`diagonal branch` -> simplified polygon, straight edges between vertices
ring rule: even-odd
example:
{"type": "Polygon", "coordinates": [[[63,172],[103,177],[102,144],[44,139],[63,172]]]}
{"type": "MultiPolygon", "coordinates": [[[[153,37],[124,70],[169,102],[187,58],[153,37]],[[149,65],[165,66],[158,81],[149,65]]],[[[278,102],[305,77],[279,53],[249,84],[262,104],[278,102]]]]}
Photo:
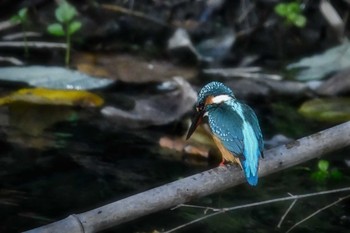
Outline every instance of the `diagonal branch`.
{"type": "Polygon", "coordinates": [[[283,222],[285,218],[294,206],[297,201],[297,199],[295,199],[291,204],[284,214],[281,218],[277,226],[277,228],[280,228],[282,224],[282,222],[283,222]]]}
{"type": "MultiPolygon", "coordinates": [[[[216,168],[146,191],[106,205],[80,214],[75,215],[51,224],[29,231],[38,233],[45,232],[83,232],[87,233],[100,231],[137,218],[187,202],[191,200],[211,194],[235,186],[244,182],[244,176],[241,170],[236,166],[221,166],[216,168]]],[[[334,127],[300,139],[288,144],[280,146],[264,152],[266,158],[261,160],[259,170],[259,176],[262,177],[326,154],[350,145],[350,121],[334,127]]]]}

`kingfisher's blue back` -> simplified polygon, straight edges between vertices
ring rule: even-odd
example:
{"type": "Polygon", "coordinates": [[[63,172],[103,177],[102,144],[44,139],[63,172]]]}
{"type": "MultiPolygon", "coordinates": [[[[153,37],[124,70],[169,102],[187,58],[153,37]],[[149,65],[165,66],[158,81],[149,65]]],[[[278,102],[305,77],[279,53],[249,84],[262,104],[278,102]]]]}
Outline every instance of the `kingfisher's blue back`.
{"type": "Polygon", "coordinates": [[[226,149],[230,151],[233,155],[238,156],[249,184],[256,185],[258,180],[258,170],[259,158],[263,149],[263,141],[261,132],[256,115],[250,107],[237,101],[235,98],[224,102],[218,106],[208,108],[208,121],[210,128],[215,136],[218,137],[226,149]]]}
{"type": "Polygon", "coordinates": [[[230,156],[237,156],[243,169],[248,182],[251,185],[256,185],[258,181],[258,172],[259,158],[262,154],[263,148],[263,140],[261,131],[258,120],[255,113],[249,106],[238,101],[231,90],[223,84],[218,82],[211,82],[202,88],[199,94],[199,98],[197,104],[197,111],[202,111],[203,116],[207,116],[209,125],[214,137],[218,145],[219,149],[223,147],[229,152],[230,156]]]}

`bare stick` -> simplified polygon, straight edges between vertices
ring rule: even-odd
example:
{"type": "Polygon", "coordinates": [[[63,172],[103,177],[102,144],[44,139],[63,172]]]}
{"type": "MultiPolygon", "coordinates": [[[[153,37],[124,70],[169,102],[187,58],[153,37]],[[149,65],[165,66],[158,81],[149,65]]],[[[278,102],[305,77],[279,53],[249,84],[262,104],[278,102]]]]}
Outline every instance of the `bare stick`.
{"type": "Polygon", "coordinates": [[[233,207],[225,208],[223,208],[216,212],[203,216],[185,224],[179,226],[168,231],[162,232],[165,233],[170,233],[188,226],[219,214],[224,213],[230,211],[246,208],[264,205],[279,202],[291,200],[295,200],[295,201],[300,199],[307,198],[314,196],[324,195],[327,194],[343,192],[348,192],[350,191],[350,187],[344,187],[346,188],[337,189],[306,194],[300,195],[296,195],[285,197],[278,198],[264,201],[246,204],[233,207]]]}
{"type": "Polygon", "coordinates": [[[277,226],[277,228],[280,228],[282,223],[287,215],[294,206],[297,201],[297,199],[295,199],[291,204],[284,214],[281,218],[277,226]]]}
{"type": "Polygon", "coordinates": [[[347,196],[339,198],[338,200],[318,210],[313,213],[300,221],[293,225],[286,233],[290,232],[293,229],[302,223],[306,221],[316,215],[322,211],[331,207],[344,200],[345,199],[349,198],[350,196],[350,195],[347,195],[347,196]]]}
{"type": "Polygon", "coordinates": [[[33,37],[41,37],[42,35],[42,34],[37,32],[25,31],[26,32],[22,32],[10,34],[3,36],[2,39],[5,40],[10,41],[18,39],[23,39],[24,36],[28,38],[33,37]]]}
{"type": "Polygon", "coordinates": [[[23,65],[24,63],[20,60],[14,57],[4,57],[0,56],[0,61],[4,61],[9,62],[15,65],[23,65]]]}
{"type": "MultiPolygon", "coordinates": [[[[106,205],[80,214],[75,215],[51,224],[29,231],[38,233],[45,232],[82,232],[87,233],[100,231],[125,222],[142,217],[161,210],[168,209],[172,207],[213,193],[218,192],[245,182],[245,178],[239,167],[235,166],[221,166],[216,168],[178,180],[106,205]]],[[[350,145],[350,121],[334,127],[300,139],[288,144],[280,146],[264,152],[265,158],[260,161],[259,176],[262,177],[326,154],[328,153],[350,145]]],[[[286,199],[292,200],[293,196],[286,199]]],[[[271,203],[271,201],[266,201],[266,203],[271,203]]]]}
{"type": "Polygon", "coordinates": [[[0,31],[5,30],[9,28],[15,27],[15,26],[19,24],[18,22],[16,23],[11,22],[11,20],[8,20],[0,22],[0,31]]]}
{"type": "Polygon", "coordinates": [[[30,47],[35,48],[53,48],[66,49],[67,45],[64,43],[43,42],[39,41],[27,41],[27,43],[25,46],[25,43],[21,41],[8,41],[4,42],[0,42],[0,47],[22,47],[26,46],[30,47]]]}

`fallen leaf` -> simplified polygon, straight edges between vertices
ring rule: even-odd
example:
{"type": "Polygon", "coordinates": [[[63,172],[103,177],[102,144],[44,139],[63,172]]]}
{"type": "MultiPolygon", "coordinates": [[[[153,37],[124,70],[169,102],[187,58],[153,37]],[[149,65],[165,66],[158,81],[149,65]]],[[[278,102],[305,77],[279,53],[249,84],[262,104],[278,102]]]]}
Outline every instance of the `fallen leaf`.
{"type": "Polygon", "coordinates": [[[308,101],[302,104],[303,105],[299,108],[299,112],[304,116],[308,118],[317,120],[321,121],[325,121],[334,123],[338,122],[342,122],[350,120],[350,98],[326,98],[324,99],[316,99],[308,101]]]}
{"type": "Polygon", "coordinates": [[[105,68],[105,64],[101,63],[99,60],[99,56],[95,54],[89,53],[78,53],[74,55],[74,57],[73,62],[76,68],[81,72],[92,76],[105,77],[113,77],[113,73],[112,73],[107,69],[105,68]]]}
{"type": "Polygon", "coordinates": [[[194,166],[207,166],[209,161],[209,152],[210,146],[202,145],[197,143],[191,144],[182,137],[178,137],[172,138],[164,136],[159,139],[159,144],[162,149],[159,152],[160,155],[166,159],[170,159],[184,162],[189,165],[194,166]]]}
{"type": "Polygon", "coordinates": [[[114,80],[98,78],[92,77],[78,71],[68,69],[60,67],[31,66],[30,66],[25,67],[6,67],[0,68],[0,81],[13,82],[27,83],[31,86],[38,87],[53,89],[65,89],[86,90],[91,89],[102,88],[107,86],[115,82],[114,80]]]}
{"type": "Polygon", "coordinates": [[[184,140],[179,138],[173,139],[174,138],[165,137],[161,137],[159,141],[159,145],[163,148],[164,148],[181,152],[183,151],[186,145],[184,140]]]}
{"type": "Polygon", "coordinates": [[[96,107],[101,106],[104,102],[102,98],[97,95],[87,91],[69,90],[56,90],[40,88],[28,88],[24,89],[21,89],[7,96],[0,98],[0,105],[2,105],[17,102],[23,102],[35,104],[48,105],[60,105],[73,106],[92,107],[96,107]]]}

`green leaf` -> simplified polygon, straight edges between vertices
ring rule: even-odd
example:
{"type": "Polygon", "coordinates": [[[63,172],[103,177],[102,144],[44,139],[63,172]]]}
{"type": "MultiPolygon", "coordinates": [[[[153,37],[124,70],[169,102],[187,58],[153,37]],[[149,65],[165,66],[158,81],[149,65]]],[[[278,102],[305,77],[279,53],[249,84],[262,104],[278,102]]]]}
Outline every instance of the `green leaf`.
{"type": "Polygon", "coordinates": [[[57,20],[62,23],[67,23],[72,20],[75,15],[77,14],[77,12],[74,6],[65,1],[62,3],[61,3],[55,11],[55,15],[57,20]]]}
{"type": "Polygon", "coordinates": [[[306,24],[306,17],[298,13],[292,12],[287,15],[287,17],[288,21],[294,25],[301,28],[305,26],[306,24]]]}
{"type": "Polygon", "coordinates": [[[311,179],[312,179],[317,182],[319,183],[323,183],[329,178],[329,174],[325,172],[318,170],[320,171],[313,172],[311,175],[311,179]]]}
{"type": "Polygon", "coordinates": [[[343,175],[338,169],[334,168],[336,169],[332,169],[330,173],[331,178],[337,180],[339,180],[343,178],[343,175]]]}
{"type": "Polygon", "coordinates": [[[300,15],[294,12],[289,12],[286,16],[287,20],[292,23],[294,24],[295,19],[300,15]]]}
{"type": "Polygon", "coordinates": [[[275,13],[278,15],[284,17],[282,16],[286,16],[287,12],[287,5],[288,4],[280,3],[276,5],[274,9],[275,13]]]}
{"type": "Polygon", "coordinates": [[[298,27],[302,28],[306,25],[306,21],[307,21],[305,16],[301,15],[296,15],[298,16],[294,19],[293,24],[298,27]]]}
{"type": "Polygon", "coordinates": [[[298,14],[301,12],[300,5],[298,2],[293,2],[288,4],[287,4],[286,8],[287,14],[291,13],[298,14]]]}
{"type": "Polygon", "coordinates": [[[329,166],[329,162],[326,160],[321,160],[318,162],[318,166],[319,170],[327,173],[328,171],[329,166]]]}
{"type": "Polygon", "coordinates": [[[58,23],[54,23],[54,24],[49,25],[47,29],[50,34],[57,36],[63,36],[65,35],[65,31],[63,29],[62,25],[58,23]]]}
{"type": "Polygon", "coordinates": [[[11,23],[20,23],[21,21],[20,17],[17,15],[15,15],[10,18],[11,23]]]}
{"type": "Polygon", "coordinates": [[[280,16],[285,18],[287,24],[291,24],[297,27],[301,27],[300,28],[305,26],[307,21],[306,17],[302,15],[302,10],[300,6],[300,3],[295,1],[296,2],[286,3],[280,3],[276,5],[274,9],[275,13],[279,15],[280,16]]]}
{"type": "Polygon", "coordinates": [[[27,8],[23,8],[19,10],[18,15],[22,21],[25,21],[27,17],[27,13],[28,9],[27,8]]]}
{"type": "Polygon", "coordinates": [[[69,24],[68,29],[68,34],[71,35],[73,34],[80,29],[82,25],[81,22],[77,21],[73,21],[73,22],[69,24]]]}

